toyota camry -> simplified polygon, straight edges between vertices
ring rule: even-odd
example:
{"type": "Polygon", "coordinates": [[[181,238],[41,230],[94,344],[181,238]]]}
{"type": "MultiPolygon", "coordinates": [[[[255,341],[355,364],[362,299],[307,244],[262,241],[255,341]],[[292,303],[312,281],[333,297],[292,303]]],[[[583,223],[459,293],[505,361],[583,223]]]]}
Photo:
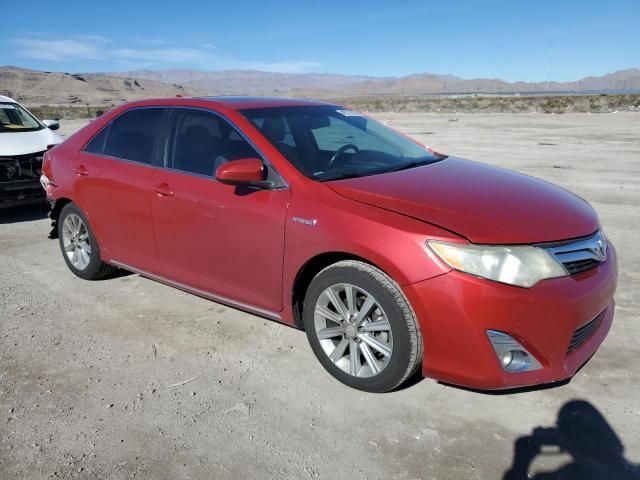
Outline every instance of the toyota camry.
{"type": "Polygon", "coordinates": [[[45,154],[42,181],[52,206],[51,216],[64,261],[75,275],[88,280],[107,276],[116,268],[125,269],[206,298],[304,329],[314,353],[327,372],[351,387],[374,392],[392,391],[416,372],[448,383],[482,389],[501,389],[550,383],[570,378],[595,352],[612,326],[617,271],[615,250],[604,234],[594,209],[583,199],[545,181],[503,169],[438,153],[362,114],[339,105],[296,99],[245,97],[150,99],[122,105],[100,117],[45,154]]]}

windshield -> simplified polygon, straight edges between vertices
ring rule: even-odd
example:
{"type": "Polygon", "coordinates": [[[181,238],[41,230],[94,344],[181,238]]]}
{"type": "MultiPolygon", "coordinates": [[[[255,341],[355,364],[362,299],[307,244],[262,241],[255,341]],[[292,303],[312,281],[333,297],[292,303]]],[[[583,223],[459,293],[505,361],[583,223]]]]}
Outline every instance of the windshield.
{"type": "Polygon", "coordinates": [[[332,106],[307,106],[251,109],[241,111],[288,160],[307,177],[321,181],[364,176],[377,174],[425,165],[446,158],[441,155],[436,154],[389,128],[356,112],[332,106]]]}
{"type": "Polygon", "coordinates": [[[0,103],[0,132],[22,132],[39,130],[43,128],[39,122],[25,109],[21,106],[15,103],[0,103]]]}

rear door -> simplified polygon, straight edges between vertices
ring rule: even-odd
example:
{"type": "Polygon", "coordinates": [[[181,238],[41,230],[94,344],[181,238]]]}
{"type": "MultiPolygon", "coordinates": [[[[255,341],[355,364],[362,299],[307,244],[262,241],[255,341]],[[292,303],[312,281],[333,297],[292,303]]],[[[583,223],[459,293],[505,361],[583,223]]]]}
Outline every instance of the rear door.
{"type": "Polygon", "coordinates": [[[261,157],[255,149],[229,122],[212,112],[197,109],[175,108],[171,118],[171,127],[167,150],[167,168],[157,170],[153,175],[153,189],[152,208],[161,275],[173,281],[210,293],[271,311],[280,311],[282,307],[282,271],[285,217],[290,194],[287,187],[269,190],[225,185],[214,179],[214,171],[222,163],[248,157],[261,157]]]}
{"type": "Polygon", "coordinates": [[[110,259],[151,272],[156,269],[157,254],[153,232],[150,201],[152,196],[151,181],[157,158],[167,109],[158,107],[146,107],[127,110],[113,120],[89,142],[83,151],[71,160],[70,166],[76,177],[74,192],[76,200],[88,216],[106,256],[110,259]]]}

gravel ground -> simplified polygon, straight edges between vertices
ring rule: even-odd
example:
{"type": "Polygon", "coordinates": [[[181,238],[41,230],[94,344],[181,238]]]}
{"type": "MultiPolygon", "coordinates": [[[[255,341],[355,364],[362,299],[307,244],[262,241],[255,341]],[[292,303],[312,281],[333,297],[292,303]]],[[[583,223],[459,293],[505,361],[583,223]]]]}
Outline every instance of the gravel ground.
{"type": "MultiPolygon", "coordinates": [[[[640,462],[640,358],[638,314],[632,313],[640,307],[640,254],[636,246],[640,233],[640,114],[621,113],[605,115],[460,115],[382,114],[378,117],[444,152],[483,161],[548,179],[587,198],[596,208],[606,231],[619,251],[620,271],[616,318],[608,339],[588,364],[566,385],[507,394],[479,393],[424,380],[387,395],[366,394],[342,386],[321,369],[300,331],[213,303],[132,274],[95,282],[80,281],[67,270],[55,241],[47,240],[48,224],[45,208],[24,208],[0,213],[0,479],[74,478],[141,479],[310,478],[499,479],[512,467],[515,445],[523,451],[516,467],[531,472],[552,471],[573,478],[640,478],[627,464],[640,462]],[[578,423],[565,422],[567,415],[578,423]]],[[[65,121],[62,131],[71,132],[82,123],[65,121]]]]}

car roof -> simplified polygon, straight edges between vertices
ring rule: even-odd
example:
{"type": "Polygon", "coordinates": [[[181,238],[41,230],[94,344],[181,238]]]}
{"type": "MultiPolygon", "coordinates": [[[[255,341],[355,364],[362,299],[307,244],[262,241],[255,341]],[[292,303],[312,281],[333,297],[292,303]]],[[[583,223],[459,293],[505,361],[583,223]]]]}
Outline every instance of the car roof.
{"type": "Polygon", "coordinates": [[[236,110],[259,108],[288,107],[291,106],[336,106],[333,104],[315,100],[295,98],[260,96],[233,96],[213,96],[193,97],[198,99],[217,103],[236,110]]]}
{"type": "Polygon", "coordinates": [[[17,103],[12,99],[8,97],[1,95],[0,96],[0,102],[6,102],[17,103]]]}

